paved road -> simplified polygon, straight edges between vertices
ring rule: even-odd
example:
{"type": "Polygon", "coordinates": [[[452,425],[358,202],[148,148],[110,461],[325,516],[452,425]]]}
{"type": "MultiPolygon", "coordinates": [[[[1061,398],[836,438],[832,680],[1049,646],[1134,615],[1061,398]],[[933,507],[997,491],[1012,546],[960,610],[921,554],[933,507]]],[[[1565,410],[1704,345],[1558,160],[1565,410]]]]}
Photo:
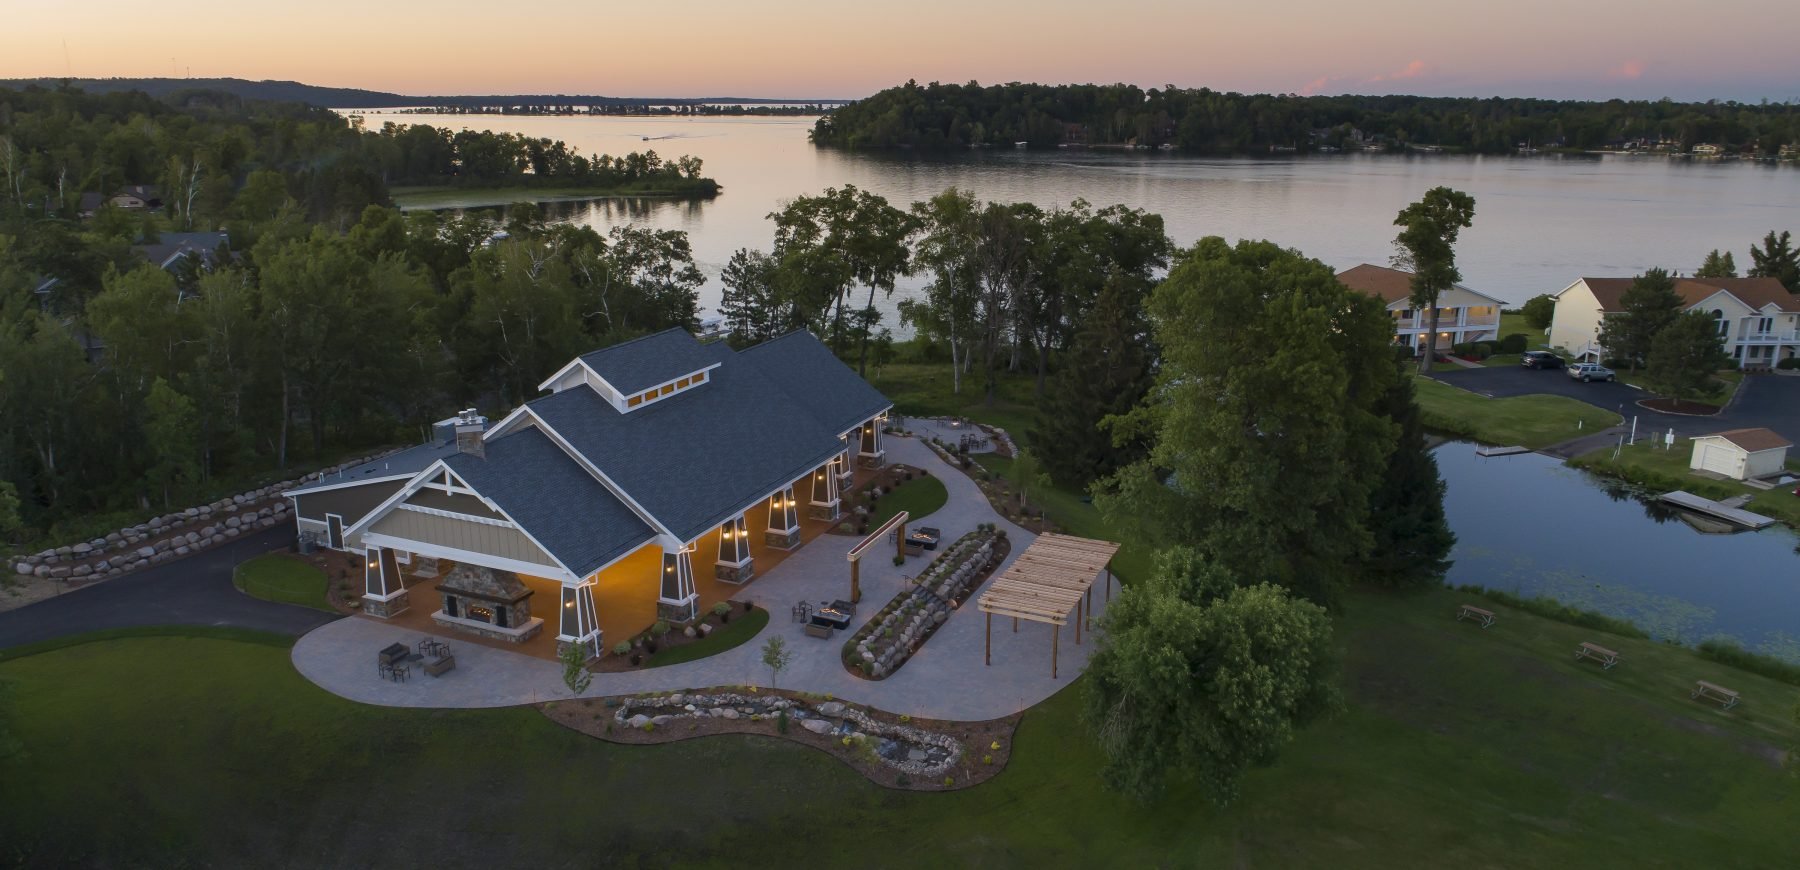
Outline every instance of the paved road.
{"type": "Polygon", "coordinates": [[[298,635],[338,618],[334,615],[299,606],[268,602],[240,593],[231,582],[233,566],[258,554],[286,547],[292,540],[292,526],[285,524],[232,541],[217,548],[118,577],[27,606],[0,613],[0,648],[43,641],[71,634],[112,628],[171,624],[229,626],[298,635]]]}
{"type": "Polygon", "coordinates": [[[1735,401],[1720,413],[1707,418],[1664,414],[1639,407],[1634,403],[1653,394],[1619,383],[1580,383],[1558,370],[1531,370],[1511,365],[1435,373],[1430,376],[1448,384],[1495,398],[1534,394],[1551,394],[1571,397],[1623,415],[1628,421],[1633,414],[1639,416],[1640,432],[1674,430],[1678,436],[1689,437],[1733,428],[1768,427],[1800,445],[1800,377],[1765,375],[1747,377],[1735,401]]]}

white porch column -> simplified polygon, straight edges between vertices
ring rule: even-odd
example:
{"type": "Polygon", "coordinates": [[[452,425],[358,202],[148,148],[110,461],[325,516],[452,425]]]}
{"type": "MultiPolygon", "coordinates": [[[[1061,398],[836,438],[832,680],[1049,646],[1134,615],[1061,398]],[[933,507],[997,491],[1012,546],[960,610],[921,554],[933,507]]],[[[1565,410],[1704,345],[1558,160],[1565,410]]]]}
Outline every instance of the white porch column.
{"type": "Polygon", "coordinates": [[[742,514],[721,526],[715,569],[715,578],[723,582],[738,583],[746,582],[754,576],[754,566],[746,526],[746,519],[742,514]]]}
{"type": "Polygon", "coordinates": [[[657,610],[659,618],[682,623],[690,622],[695,618],[697,602],[691,559],[692,547],[685,544],[675,543],[664,548],[657,610]]]}
{"type": "Polygon", "coordinates": [[[575,585],[566,584],[562,587],[559,630],[557,638],[559,652],[571,644],[581,645],[588,658],[598,657],[603,653],[602,633],[597,620],[597,610],[593,594],[598,577],[591,577],[575,585]]]}
{"type": "Polygon", "coordinates": [[[838,475],[840,493],[848,490],[853,483],[854,471],[852,452],[851,436],[847,435],[841,438],[843,445],[842,451],[833,461],[834,472],[838,475]]]}
{"type": "Polygon", "coordinates": [[[808,514],[814,519],[835,523],[841,513],[841,503],[839,495],[839,479],[833,467],[836,458],[814,470],[811,476],[811,495],[808,514]]]}
{"type": "Polygon", "coordinates": [[[797,500],[791,486],[772,495],[769,501],[768,523],[765,533],[765,541],[770,546],[782,549],[792,549],[800,544],[800,529],[797,516],[797,500]]]}
{"type": "Polygon", "coordinates": [[[885,464],[884,450],[881,445],[881,430],[886,415],[881,415],[863,423],[860,432],[859,462],[866,467],[877,468],[885,464]]]}
{"type": "Polygon", "coordinates": [[[405,611],[409,606],[409,599],[394,551],[385,547],[369,547],[364,555],[365,573],[365,590],[362,609],[367,614],[385,619],[405,611]]]}

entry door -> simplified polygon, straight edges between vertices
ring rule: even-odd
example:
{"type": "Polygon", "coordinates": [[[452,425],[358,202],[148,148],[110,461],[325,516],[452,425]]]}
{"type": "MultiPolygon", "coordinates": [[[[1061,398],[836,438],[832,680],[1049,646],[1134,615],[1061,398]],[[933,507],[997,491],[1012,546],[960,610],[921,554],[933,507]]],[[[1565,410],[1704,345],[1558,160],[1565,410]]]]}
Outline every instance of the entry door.
{"type": "Polygon", "coordinates": [[[332,550],[344,550],[343,525],[342,517],[334,514],[327,514],[328,536],[328,545],[332,550]]]}

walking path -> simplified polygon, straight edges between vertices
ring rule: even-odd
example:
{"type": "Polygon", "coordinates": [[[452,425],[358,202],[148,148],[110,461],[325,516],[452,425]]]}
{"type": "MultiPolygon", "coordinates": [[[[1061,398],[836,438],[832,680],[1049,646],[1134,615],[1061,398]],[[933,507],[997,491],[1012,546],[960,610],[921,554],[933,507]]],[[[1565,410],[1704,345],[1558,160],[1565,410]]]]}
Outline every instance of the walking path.
{"type": "Polygon", "coordinates": [[[295,534],[289,522],[188,557],[166,562],[0,614],[0,648],[48,640],[68,635],[111,628],[177,624],[236,627],[299,635],[338,618],[335,614],[295,605],[259,600],[237,590],[231,580],[236,564],[263,553],[287,548],[295,534]]]}
{"type": "MultiPolygon", "coordinates": [[[[770,625],[752,641],[712,657],[673,666],[594,675],[586,697],[731,685],[771,685],[823,694],[901,714],[963,721],[994,719],[1033,706],[1070,683],[1084,668],[1094,644],[1084,633],[1083,645],[1074,645],[1072,631],[1061,632],[1060,679],[1050,677],[1051,626],[1023,622],[1015,635],[1009,620],[994,620],[992,667],[983,667],[986,618],[971,605],[952,612],[951,617],[896,674],[878,682],[850,675],[841,664],[842,645],[850,635],[841,631],[829,640],[808,637],[790,617],[793,604],[848,597],[848,551],[859,539],[825,534],[814,540],[749,585],[740,596],[771,611],[770,625]],[[761,661],[761,647],[772,632],[781,634],[796,657],[775,684],[761,661]]],[[[452,645],[458,667],[439,679],[415,674],[398,684],[376,677],[375,652],[393,641],[415,644],[423,635],[365,617],[342,619],[306,634],[292,650],[293,663],[304,676],[335,694],[357,701],[384,706],[456,708],[509,706],[570,697],[557,663],[439,636],[452,645]]],[[[889,438],[885,443],[889,460],[929,470],[946,484],[950,500],[926,519],[950,542],[985,522],[997,523],[1011,538],[1012,550],[997,577],[1035,538],[996,514],[972,479],[942,463],[928,447],[911,438],[889,438]]],[[[887,557],[873,556],[861,566],[862,598],[853,630],[886,604],[926,562],[916,558],[897,568],[887,557]]],[[[1105,605],[1105,594],[1097,590],[1093,598],[1097,617],[1105,605]]]]}

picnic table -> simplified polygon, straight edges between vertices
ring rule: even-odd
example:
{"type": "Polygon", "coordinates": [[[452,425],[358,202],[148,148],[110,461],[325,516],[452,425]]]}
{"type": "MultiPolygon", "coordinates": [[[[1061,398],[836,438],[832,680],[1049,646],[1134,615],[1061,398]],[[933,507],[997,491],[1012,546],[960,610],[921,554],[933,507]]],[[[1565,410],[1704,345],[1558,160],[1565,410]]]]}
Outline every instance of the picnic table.
{"type": "Polygon", "coordinates": [[[1458,622],[1467,619],[1477,620],[1483,629],[1488,628],[1495,624],[1495,614],[1488,610],[1468,604],[1462,604],[1457,616],[1458,622]]]}
{"type": "Polygon", "coordinates": [[[1618,664],[1620,659],[1620,654],[1615,651],[1599,646],[1590,642],[1583,642],[1575,649],[1575,659],[1578,661],[1584,658],[1592,659],[1601,663],[1603,670],[1609,670],[1618,664]]]}
{"type": "Polygon", "coordinates": [[[1690,698],[1697,699],[1703,698],[1719,702],[1722,708],[1728,710],[1737,705],[1741,699],[1738,692],[1704,680],[1696,680],[1696,687],[1691,694],[1690,698]]]}

